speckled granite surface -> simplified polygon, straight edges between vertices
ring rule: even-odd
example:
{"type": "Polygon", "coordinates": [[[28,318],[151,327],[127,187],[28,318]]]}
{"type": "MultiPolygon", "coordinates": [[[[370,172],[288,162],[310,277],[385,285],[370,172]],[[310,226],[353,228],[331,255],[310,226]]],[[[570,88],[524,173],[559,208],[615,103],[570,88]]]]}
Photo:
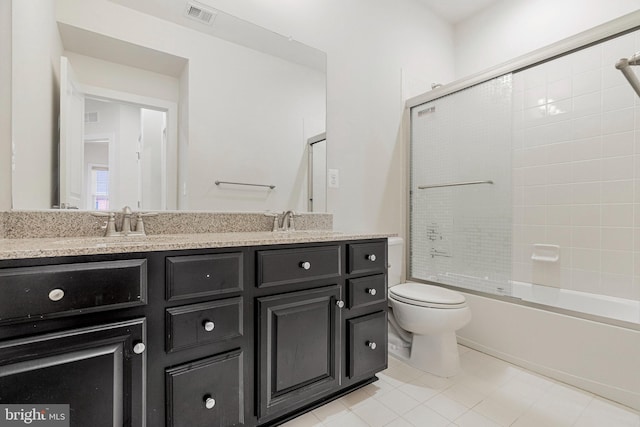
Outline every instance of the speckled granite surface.
{"type": "Polygon", "coordinates": [[[96,217],[85,211],[12,211],[0,213],[0,259],[13,259],[156,251],[188,249],[229,247],[318,242],[391,237],[391,234],[344,233],[332,231],[332,214],[302,213],[295,216],[295,232],[272,232],[273,218],[261,213],[176,212],[160,212],[155,216],[144,218],[147,236],[103,237],[104,231],[101,227],[105,222],[105,218],[96,217]]]}
{"type": "Polygon", "coordinates": [[[321,231],[265,232],[235,232],[161,235],[145,236],[113,237],[94,237],[7,239],[0,240],[0,259],[17,259],[102,254],[209,248],[286,244],[352,240],[390,237],[393,234],[344,233],[319,230],[321,231]]]}
{"type": "MultiPolygon", "coordinates": [[[[103,217],[97,217],[86,211],[62,210],[60,211],[17,211],[3,212],[0,218],[0,236],[8,239],[103,236],[105,231],[101,228],[107,220],[103,217]]],[[[173,211],[165,211],[144,219],[146,233],[150,235],[163,234],[180,234],[271,231],[274,219],[262,213],[236,213],[173,211]]],[[[332,230],[332,215],[323,213],[300,213],[295,216],[295,230],[332,230]]],[[[121,221],[121,214],[117,211],[116,224],[121,221]]]]}

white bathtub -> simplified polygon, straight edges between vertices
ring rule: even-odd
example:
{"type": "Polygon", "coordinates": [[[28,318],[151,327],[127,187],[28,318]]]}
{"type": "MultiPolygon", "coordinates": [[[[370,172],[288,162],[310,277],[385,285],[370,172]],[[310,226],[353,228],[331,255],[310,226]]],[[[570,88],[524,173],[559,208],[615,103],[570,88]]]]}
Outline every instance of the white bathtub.
{"type": "Polygon", "coordinates": [[[640,301],[630,300],[626,299],[557,288],[512,281],[511,292],[512,296],[526,301],[598,316],[633,323],[640,323],[640,301]]]}
{"type": "MultiPolygon", "coordinates": [[[[464,294],[472,312],[472,321],[458,332],[458,341],[462,344],[563,382],[591,392],[640,411],[640,370],[637,365],[640,358],[640,328],[633,324],[627,327],[589,320],[543,309],[473,294],[464,294]]],[[[569,298],[568,291],[556,291],[556,302],[569,300],[567,308],[572,310],[577,300],[569,298]]],[[[534,296],[541,293],[525,286],[518,290],[534,296]]],[[[597,302],[598,310],[610,304],[597,302]]],[[[620,305],[613,305],[612,309],[617,315],[620,305]]],[[[548,299],[555,292],[549,292],[548,299]]],[[[584,311],[585,305],[578,310],[584,311]]],[[[608,313],[606,317],[615,317],[608,313]]]]}

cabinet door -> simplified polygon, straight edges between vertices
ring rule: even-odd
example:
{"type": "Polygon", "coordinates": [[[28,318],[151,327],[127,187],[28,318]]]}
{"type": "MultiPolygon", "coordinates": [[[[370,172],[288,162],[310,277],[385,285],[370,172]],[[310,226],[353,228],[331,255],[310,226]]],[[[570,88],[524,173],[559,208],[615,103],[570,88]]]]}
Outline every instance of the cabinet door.
{"type": "Polygon", "coordinates": [[[259,361],[258,386],[258,417],[263,419],[274,415],[319,398],[339,385],[339,340],[340,310],[337,304],[341,296],[341,288],[337,285],[267,297],[257,298],[259,331],[256,356],[259,361]]]}
{"type": "Polygon", "coordinates": [[[145,355],[144,351],[145,327],[144,318],[122,322],[37,336],[0,343],[0,404],[34,405],[39,404],[68,404],[70,411],[70,427],[83,427],[144,426],[145,408],[144,383],[145,355]]]}

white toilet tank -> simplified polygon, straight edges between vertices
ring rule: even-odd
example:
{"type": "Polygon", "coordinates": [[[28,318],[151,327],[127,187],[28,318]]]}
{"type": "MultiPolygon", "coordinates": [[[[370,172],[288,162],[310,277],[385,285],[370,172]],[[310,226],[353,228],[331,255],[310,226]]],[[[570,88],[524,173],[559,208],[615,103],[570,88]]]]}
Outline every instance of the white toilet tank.
{"type": "Polygon", "coordinates": [[[388,276],[388,286],[390,287],[402,283],[403,257],[403,239],[399,237],[390,237],[388,240],[388,259],[389,263],[388,276]]]}

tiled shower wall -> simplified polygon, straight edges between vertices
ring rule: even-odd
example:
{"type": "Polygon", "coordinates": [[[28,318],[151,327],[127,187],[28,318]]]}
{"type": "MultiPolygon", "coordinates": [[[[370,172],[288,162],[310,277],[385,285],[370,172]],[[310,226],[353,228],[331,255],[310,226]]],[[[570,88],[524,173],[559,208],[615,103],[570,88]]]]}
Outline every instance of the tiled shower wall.
{"type": "MultiPolygon", "coordinates": [[[[513,280],[632,299],[640,299],[640,99],[614,65],[619,58],[628,57],[640,50],[640,32],[638,31],[513,74],[513,280]],[[555,262],[533,261],[533,244],[559,245],[559,258],[555,262]]],[[[640,67],[635,67],[635,72],[640,75],[640,67]]]]}

